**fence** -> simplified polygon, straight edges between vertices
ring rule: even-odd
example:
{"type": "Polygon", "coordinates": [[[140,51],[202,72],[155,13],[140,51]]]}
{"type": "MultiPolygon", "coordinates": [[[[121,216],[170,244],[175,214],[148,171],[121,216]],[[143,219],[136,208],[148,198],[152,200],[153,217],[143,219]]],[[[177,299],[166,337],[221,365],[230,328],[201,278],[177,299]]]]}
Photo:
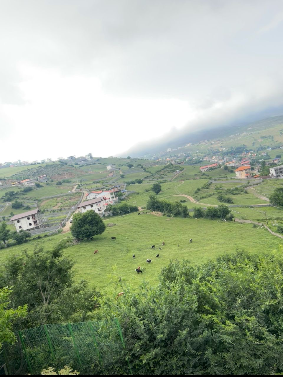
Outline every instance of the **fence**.
{"type": "Polygon", "coordinates": [[[131,374],[131,371],[126,361],[121,371],[121,363],[116,363],[117,360],[123,358],[125,349],[125,345],[120,325],[117,319],[95,322],[83,322],[70,324],[55,324],[43,325],[39,327],[20,331],[17,334],[17,342],[13,345],[4,344],[0,357],[0,374],[4,375],[31,374],[39,374],[45,368],[52,367],[56,370],[60,370],[66,365],[70,366],[73,370],[77,370],[81,374],[131,374]]]}

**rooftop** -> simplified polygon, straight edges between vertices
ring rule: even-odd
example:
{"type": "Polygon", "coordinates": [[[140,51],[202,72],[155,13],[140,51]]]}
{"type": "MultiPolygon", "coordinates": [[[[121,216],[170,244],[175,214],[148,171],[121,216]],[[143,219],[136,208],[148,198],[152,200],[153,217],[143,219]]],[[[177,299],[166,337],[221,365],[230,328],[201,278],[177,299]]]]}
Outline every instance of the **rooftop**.
{"type": "Polygon", "coordinates": [[[12,216],[10,220],[12,221],[22,218],[30,216],[35,214],[40,210],[36,209],[33,209],[35,210],[31,210],[20,214],[14,215],[13,218],[12,216]]]}

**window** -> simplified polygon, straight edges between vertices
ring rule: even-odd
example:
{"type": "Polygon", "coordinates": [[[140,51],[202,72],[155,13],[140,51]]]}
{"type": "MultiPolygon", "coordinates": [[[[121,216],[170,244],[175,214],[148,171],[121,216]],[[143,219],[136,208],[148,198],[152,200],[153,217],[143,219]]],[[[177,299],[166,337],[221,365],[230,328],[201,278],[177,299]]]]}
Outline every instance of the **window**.
{"type": "Polygon", "coordinates": [[[90,207],[92,208],[93,206],[91,203],[90,207]]]}
{"type": "Polygon", "coordinates": [[[23,226],[19,226],[19,229],[23,228],[21,227],[23,226]]]}
{"type": "Polygon", "coordinates": [[[29,223],[29,226],[32,226],[32,223],[29,223]]]}
{"type": "Polygon", "coordinates": [[[27,220],[31,219],[29,218],[31,217],[27,217],[27,220]]]}
{"type": "Polygon", "coordinates": [[[17,220],[17,223],[20,223],[20,220],[17,220]]]}

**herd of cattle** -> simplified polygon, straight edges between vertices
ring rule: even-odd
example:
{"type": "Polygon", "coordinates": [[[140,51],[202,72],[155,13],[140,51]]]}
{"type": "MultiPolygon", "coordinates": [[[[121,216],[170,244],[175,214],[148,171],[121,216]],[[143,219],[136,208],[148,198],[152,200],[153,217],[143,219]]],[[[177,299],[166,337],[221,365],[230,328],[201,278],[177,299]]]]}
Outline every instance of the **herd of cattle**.
{"type": "MultiPolygon", "coordinates": [[[[135,269],[135,270],[138,274],[143,272],[142,271],[140,265],[139,267],[135,269]]],[[[147,263],[151,263],[151,259],[147,259],[146,261],[147,263]]],[[[111,238],[112,240],[116,240],[116,237],[112,236],[111,238]]],[[[155,249],[155,245],[153,245],[152,244],[151,249],[155,249]]],[[[98,250],[96,250],[95,249],[94,254],[98,253],[98,250]]],[[[165,244],[164,240],[162,243],[162,246],[166,245],[165,244]]],[[[157,257],[161,256],[160,255],[159,252],[156,256],[157,257]]],[[[190,239],[189,242],[192,243],[192,239],[190,239]]],[[[133,256],[134,259],[136,257],[134,253],[133,256]]],[[[160,248],[159,246],[159,250],[162,250],[161,246],[160,248]]],[[[122,292],[121,294],[123,294],[122,292]]]]}

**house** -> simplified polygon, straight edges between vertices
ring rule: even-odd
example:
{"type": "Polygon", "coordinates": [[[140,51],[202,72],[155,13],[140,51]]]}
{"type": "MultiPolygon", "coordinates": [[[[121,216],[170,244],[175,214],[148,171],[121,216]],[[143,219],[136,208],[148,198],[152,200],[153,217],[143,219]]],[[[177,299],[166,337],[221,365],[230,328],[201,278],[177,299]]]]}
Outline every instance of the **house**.
{"type": "Polygon", "coordinates": [[[211,168],[217,167],[218,165],[218,163],[215,163],[213,164],[200,167],[201,172],[204,172],[210,169],[211,168]]]}
{"type": "Polygon", "coordinates": [[[29,230],[40,227],[40,223],[38,215],[39,210],[37,209],[33,209],[35,210],[30,210],[30,211],[15,215],[10,219],[14,224],[16,228],[17,233],[21,230],[29,230]]]}
{"type": "Polygon", "coordinates": [[[110,204],[112,204],[118,201],[118,198],[115,197],[115,193],[121,191],[117,188],[112,188],[114,189],[106,190],[93,191],[87,196],[87,200],[89,200],[97,198],[106,198],[107,202],[110,204]]]}
{"type": "Polygon", "coordinates": [[[281,166],[276,166],[269,169],[270,171],[270,177],[275,178],[282,178],[283,176],[283,165],[279,165],[281,166]]]}
{"type": "Polygon", "coordinates": [[[35,184],[33,180],[29,179],[25,179],[25,180],[20,181],[21,184],[25,186],[34,186],[35,184]]]}
{"type": "Polygon", "coordinates": [[[96,198],[91,200],[85,201],[83,202],[78,205],[78,208],[81,213],[83,213],[89,210],[93,210],[94,211],[100,215],[103,215],[104,211],[105,211],[106,207],[109,203],[102,198],[96,198]]]}
{"type": "Polygon", "coordinates": [[[250,178],[251,176],[251,166],[249,165],[245,165],[247,166],[241,166],[235,170],[236,176],[236,177],[241,179],[250,178]]]}

